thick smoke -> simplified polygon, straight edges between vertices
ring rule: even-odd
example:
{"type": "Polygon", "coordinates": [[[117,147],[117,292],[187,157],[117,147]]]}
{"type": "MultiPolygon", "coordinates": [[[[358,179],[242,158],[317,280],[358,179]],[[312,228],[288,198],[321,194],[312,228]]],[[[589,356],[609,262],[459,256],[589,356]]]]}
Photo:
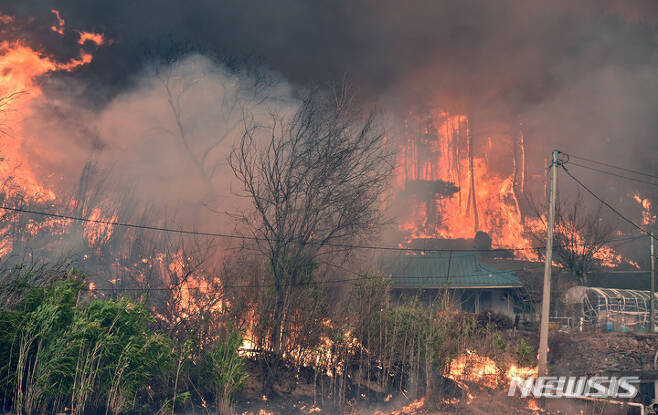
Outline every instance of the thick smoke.
{"type": "MultiPolygon", "coordinates": [[[[289,0],[275,2],[205,1],[187,5],[175,1],[53,2],[30,0],[1,5],[2,10],[25,22],[25,34],[35,43],[64,57],[75,56],[79,45],[64,46],[61,37],[48,29],[55,22],[50,8],[58,8],[70,27],[103,33],[113,41],[96,51],[93,63],[73,74],[63,74],[43,87],[49,97],[57,97],[62,85],[90,110],[85,116],[52,113],[58,123],[73,124],[66,135],[49,138],[65,149],[69,141],[80,144],[66,157],[79,158],[93,154],[125,174],[124,164],[140,165],[140,192],[149,195],[180,189],[182,200],[190,197],[186,178],[195,175],[195,166],[178,160],[184,151],[167,130],[176,130],[159,79],[137,76],[156,61],[169,61],[198,51],[230,69],[259,67],[278,74],[294,88],[333,82],[348,76],[364,98],[379,103],[390,120],[402,119],[410,111],[427,104],[468,115],[473,120],[474,144],[485,148],[487,124],[496,123],[513,132],[521,128],[527,142],[528,170],[540,188],[548,152],[554,148],[658,173],[655,156],[658,122],[654,112],[658,102],[658,10],[655,2],[648,0],[523,1],[517,0],[418,1],[368,0],[312,2],[289,0]]],[[[219,122],[207,111],[212,87],[201,101],[201,112],[191,112],[190,127],[198,137],[211,137],[219,122]]],[[[582,173],[595,188],[619,203],[630,197],[622,182],[613,182],[618,191],[610,194],[611,179],[582,173]]],[[[53,163],[52,171],[61,173],[63,164],[53,163]]],[[[655,186],[644,190],[644,195],[655,194],[655,186]]],[[[197,59],[196,65],[208,65],[197,59]]]]}
{"type": "Polygon", "coordinates": [[[168,209],[180,219],[191,218],[184,224],[190,227],[212,223],[216,229],[228,219],[222,212],[235,212],[245,200],[235,196],[242,191],[227,163],[227,155],[241,136],[246,122],[266,126],[272,123],[272,113],[283,117],[295,110],[296,103],[288,86],[263,73],[247,75],[232,71],[202,55],[192,54],[172,63],[151,65],[133,80],[133,88],[118,93],[100,109],[86,109],[78,95],[79,81],[61,78],[51,85],[51,91],[57,90],[56,98],[37,100],[38,109],[24,124],[26,129],[23,147],[40,174],[54,189],[74,189],[78,184],[81,168],[89,161],[93,162],[96,177],[92,179],[102,181],[107,198],[117,200],[128,194],[144,206],[152,205],[168,209]]]}
{"type": "MultiPolygon", "coordinates": [[[[48,29],[54,20],[50,7],[59,9],[70,27],[105,33],[114,42],[98,51],[93,64],[72,76],[88,78],[85,97],[102,106],[118,92],[134,88],[134,75],[154,59],[169,59],[194,50],[215,57],[230,66],[261,65],[280,74],[293,85],[331,82],[348,75],[366,97],[381,101],[403,114],[413,105],[431,103],[455,112],[465,112],[473,117],[501,119],[511,123],[525,122],[541,151],[579,141],[597,157],[609,159],[616,151],[654,146],[655,124],[652,109],[657,101],[658,74],[653,69],[658,65],[657,6],[652,1],[520,1],[516,0],[420,1],[405,2],[364,0],[311,3],[297,0],[240,2],[236,1],[199,2],[189,6],[173,1],[68,2],[23,1],[2,6],[5,12],[24,19],[36,17],[30,25],[35,41],[68,56],[76,54],[76,47],[63,51],[60,37],[48,29]],[[574,88],[584,90],[587,86],[597,88],[592,95],[575,96],[574,88]],[[602,148],[607,136],[614,144],[603,152],[602,148]],[[612,122],[617,124],[613,131],[600,132],[612,122]],[[598,108],[602,99],[607,100],[607,110],[598,108]],[[573,119],[581,126],[572,129],[573,119]]],[[[632,155],[647,165],[646,151],[634,150],[632,155]]]]}

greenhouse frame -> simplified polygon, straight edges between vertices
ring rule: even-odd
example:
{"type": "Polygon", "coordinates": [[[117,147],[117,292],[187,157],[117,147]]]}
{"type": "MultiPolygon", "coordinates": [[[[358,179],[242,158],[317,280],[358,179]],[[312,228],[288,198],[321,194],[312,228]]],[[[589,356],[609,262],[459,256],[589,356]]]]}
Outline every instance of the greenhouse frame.
{"type": "MultiPolygon", "coordinates": [[[[564,314],[574,323],[579,324],[582,328],[583,324],[602,326],[609,330],[628,331],[626,330],[643,331],[648,330],[650,309],[650,292],[641,290],[619,289],[577,286],[568,289],[563,298],[563,303],[567,306],[564,314]]],[[[655,292],[653,297],[658,299],[655,292]]]]}

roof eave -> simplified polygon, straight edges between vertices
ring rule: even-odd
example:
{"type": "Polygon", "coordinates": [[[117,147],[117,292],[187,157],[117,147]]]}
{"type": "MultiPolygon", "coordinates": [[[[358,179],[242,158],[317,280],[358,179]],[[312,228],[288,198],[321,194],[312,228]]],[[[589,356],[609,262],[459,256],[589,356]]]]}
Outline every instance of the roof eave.
{"type": "Polygon", "coordinates": [[[517,288],[521,288],[521,285],[507,285],[503,286],[497,285],[495,286],[392,286],[393,289],[479,289],[481,288],[492,289],[517,288]]]}

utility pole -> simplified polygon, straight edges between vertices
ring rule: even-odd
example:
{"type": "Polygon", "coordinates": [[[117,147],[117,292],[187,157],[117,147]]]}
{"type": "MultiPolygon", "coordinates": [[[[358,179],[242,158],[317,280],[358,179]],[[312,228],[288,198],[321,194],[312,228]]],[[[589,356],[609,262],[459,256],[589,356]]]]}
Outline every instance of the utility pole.
{"type": "Polygon", "coordinates": [[[653,245],[653,232],[649,233],[649,238],[651,238],[651,247],[650,251],[651,255],[651,298],[649,298],[649,304],[651,304],[651,311],[649,314],[649,333],[655,333],[654,323],[656,316],[656,298],[655,300],[656,292],[656,264],[655,266],[656,254],[653,245]]]}
{"type": "Polygon", "coordinates": [[[547,233],[545,264],[542,301],[540,327],[540,333],[538,365],[538,375],[543,376],[548,375],[547,357],[548,347],[549,323],[551,277],[552,261],[553,236],[555,217],[555,212],[557,185],[558,150],[553,150],[552,154],[551,173],[551,183],[549,205],[547,233]]]}

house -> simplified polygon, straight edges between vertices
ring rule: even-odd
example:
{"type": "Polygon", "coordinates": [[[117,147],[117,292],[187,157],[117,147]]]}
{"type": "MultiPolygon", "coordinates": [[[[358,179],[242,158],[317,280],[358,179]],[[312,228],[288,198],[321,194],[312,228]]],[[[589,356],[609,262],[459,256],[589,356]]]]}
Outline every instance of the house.
{"type": "Polygon", "coordinates": [[[519,291],[523,285],[513,273],[499,270],[478,260],[478,256],[472,252],[451,252],[431,255],[399,255],[388,259],[383,267],[385,273],[391,277],[393,294],[397,296],[418,295],[425,301],[435,298],[442,292],[448,292],[452,304],[457,310],[476,313],[489,310],[502,313],[512,317],[524,311],[520,300],[519,291]]]}

